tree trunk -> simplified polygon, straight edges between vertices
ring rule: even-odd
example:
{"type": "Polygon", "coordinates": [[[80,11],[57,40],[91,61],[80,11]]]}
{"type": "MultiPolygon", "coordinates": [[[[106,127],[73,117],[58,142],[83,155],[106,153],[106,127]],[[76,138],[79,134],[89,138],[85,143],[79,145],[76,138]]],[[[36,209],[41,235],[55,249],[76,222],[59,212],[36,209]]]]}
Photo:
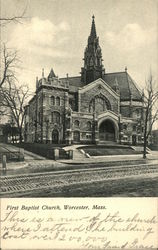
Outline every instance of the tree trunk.
{"type": "Polygon", "coordinates": [[[22,138],[23,140],[22,135],[22,130],[23,129],[19,128],[19,140],[21,144],[22,142],[22,138]]]}
{"type": "Polygon", "coordinates": [[[143,147],[144,145],[143,150],[143,158],[146,159],[146,151],[147,143],[147,139],[145,135],[144,138],[144,143],[143,147]]]}

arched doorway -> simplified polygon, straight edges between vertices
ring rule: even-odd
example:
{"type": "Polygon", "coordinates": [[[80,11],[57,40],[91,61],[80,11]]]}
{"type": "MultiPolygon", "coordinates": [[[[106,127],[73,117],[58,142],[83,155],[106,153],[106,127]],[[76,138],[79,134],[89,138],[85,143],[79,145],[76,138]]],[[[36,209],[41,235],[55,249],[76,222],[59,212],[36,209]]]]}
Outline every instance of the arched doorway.
{"type": "Polygon", "coordinates": [[[73,136],[73,141],[76,142],[76,143],[80,141],[80,132],[78,131],[74,131],[73,136]]]}
{"type": "Polygon", "coordinates": [[[132,135],[132,145],[136,145],[136,135],[132,135]]]}
{"type": "Polygon", "coordinates": [[[114,123],[110,120],[106,120],[102,122],[99,127],[99,140],[102,141],[115,141],[115,127],[114,123]]]}
{"type": "Polygon", "coordinates": [[[52,132],[52,143],[54,144],[58,144],[59,142],[59,133],[57,129],[54,129],[52,132]]]}

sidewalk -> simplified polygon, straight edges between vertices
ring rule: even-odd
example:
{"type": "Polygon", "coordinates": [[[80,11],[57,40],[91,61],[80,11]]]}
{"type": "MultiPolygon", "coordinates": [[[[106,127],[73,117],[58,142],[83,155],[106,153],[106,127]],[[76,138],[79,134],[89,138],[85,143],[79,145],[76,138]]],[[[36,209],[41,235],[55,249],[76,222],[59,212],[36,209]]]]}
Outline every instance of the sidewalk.
{"type": "MultiPolygon", "coordinates": [[[[73,159],[68,159],[58,160],[59,162],[67,164],[79,164],[98,163],[108,162],[125,161],[133,161],[145,160],[143,161],[150,160],[158,160],[158,151],[154,151],[148,150],[147,158],[145,159],[143,159],[143,157],[142,153],[138,154],[129,155],[115,155],[97,156],[87,156],[85,153],[81,152],[80,147],[84,147],[84,145],[72,145],[64,147],[65,150],[73,150],[73,159]]],[[[137,147],[135,147],[136,152],[137,151],[137,147]]]]}
{"type": "MultiPolygon", "coordinates": [[[[30,170],[35,171],[39,170],[40,171],[57,168],[65,168],[65,164],[70,166],[73,165],[92,164],[112,162],[121,162],[138,161],[138,165],[140,161],[144,161],[145,162],[153,160],[157,163],[156,160],[158,161],[158,151],[152,151],[148,154],[146,159],[143,159],[142,152],[141,154],[127,155],[117,155],[99,156],[95,156],[87,157],[77,149],[80,145],[75,145],[73,146],[69,146],[65,147],[65,150],[68,150],[72,149],[74,154],[73,153],[74,158],[72,159],[66,159],[60,160],[60,159],[56,161],[54,160],[50,160],[38,155],[25,150],[25,160],[20,162],[11,162],[7,163],[7,171],[9,170],[17,172],[22,172],[20,173],[30,170]]],[[[3,172],[2,165],[0,162],[0,170],[1,174],[3,172]]],[[[12,149],[16,147],[11,145],[12,149]]]]}
{"type": "Polygon", "coordinates": [[[147,154],[147,158],[145,159],[144,160],[142,154],[126,155],[117,155],[99,156],[92,156],[89,158],[76,159],[64,160],[58,160],[58,162],[69,164],[80,164],[97,163],[108,162],[125,161],[133,161],[145,160],[143,161],[150,160],[158,160],[158,153],[157,151],[153,151],[149,154],[147,154]]]}

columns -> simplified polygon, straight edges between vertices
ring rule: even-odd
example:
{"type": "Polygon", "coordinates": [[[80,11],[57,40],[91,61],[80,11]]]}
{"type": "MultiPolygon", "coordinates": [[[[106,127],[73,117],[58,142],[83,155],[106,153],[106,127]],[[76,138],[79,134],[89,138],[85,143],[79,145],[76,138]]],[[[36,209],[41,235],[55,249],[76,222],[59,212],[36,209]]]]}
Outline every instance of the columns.
{"type": "Polygon", "coordinates": [[[93,129],[92,134],[93,132],[92,137],[93,143],[98,144],[99,140],[99,136],[98,125],[98,120],[96,116],[96,114],[94,111],[93,116],[93,129]]]}
{"type": "Polygon", "coordinates": [[[65,97],[64,95],[65,101],[65,109],[69,108],[69,99],[68,92],[65,92],[65,97]]]}
{"type": "Polygon", "coordinates": [[[80,112],[80,108],[81,100],[81,95],[79,90],[78,93],[78,112],[80,112]]]}

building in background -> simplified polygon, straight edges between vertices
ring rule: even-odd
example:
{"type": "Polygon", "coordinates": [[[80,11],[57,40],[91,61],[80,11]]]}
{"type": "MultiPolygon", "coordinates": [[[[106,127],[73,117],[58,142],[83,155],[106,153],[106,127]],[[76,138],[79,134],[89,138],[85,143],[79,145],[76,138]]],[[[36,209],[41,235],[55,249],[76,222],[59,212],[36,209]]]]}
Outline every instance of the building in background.
{"type": "Polygon", "coordinates": [[[60,143],[65,143],[69,144],[76,143],[98,143],[110,141],[125,144],[132,144],[134,145],[143,143],[144,115],[144,97],[131,77],[127,72],[127,68],[122,72],[106,73],[103,64],[102,53],[96,31],[94,16],[92,18],[92,24],[87,46],[84,53],[84,65],[81,69],[81,75],[72,77],[61,78],[57,77],[52,69],[46,78],[43,70],[41,80],[36,79],[36,92],[34,96],[29,102],[25,109],[26,113],[25,120],[25,142],[60,143]]]}

